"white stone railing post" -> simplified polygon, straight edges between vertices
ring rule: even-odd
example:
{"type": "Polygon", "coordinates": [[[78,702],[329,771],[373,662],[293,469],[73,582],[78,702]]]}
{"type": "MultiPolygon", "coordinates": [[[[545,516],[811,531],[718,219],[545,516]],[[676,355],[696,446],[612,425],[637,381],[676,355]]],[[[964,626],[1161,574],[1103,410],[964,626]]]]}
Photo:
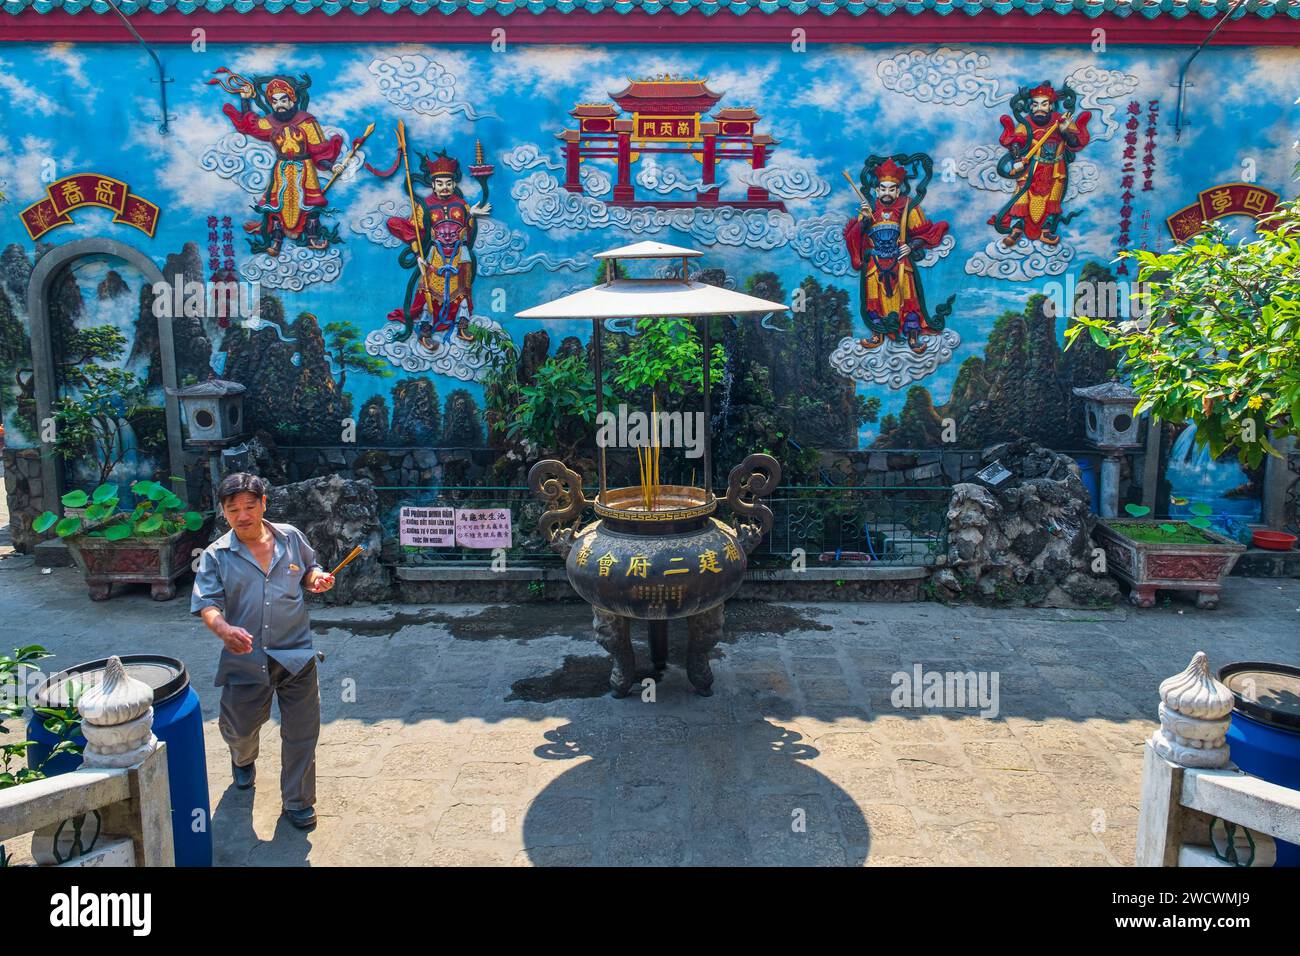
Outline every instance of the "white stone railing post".
{"type": "MultiPolygon", "coordinates": [[[[119,657],[113,655],[106,666],[101,682],[84,693],[76,706],[82,717],[81,731],[86,740],[81,769],[66,777],[93,770],[128,770],[129,799],[103,806],[99,813],[100,825],[93,839],[106,842],[114,838],[131,840],[137,866],[174,866],[174,853],[169,785],[165,749],[153,733],[153,688],[127,674],[119,657]]],[[[87,826],[93,811],[35,829],[32,841],[32,856],[39,864],[52,865],[68,861],[76,841],[87,826]]]]}
{"type": "Polygon", "coordinates": [[[1224,862],[1231,842],[1237,858],[1253,867],[1270,867],[1276,859],[1276,844],[1272,836],[1255,828],[1278,829],[1276,822],[1262,823],[1264,817],[1282,816],[1300,800],[1300,793],[1255,779],[1232,767],[1226,738],[1234,702],[1232,692],[1211,674],[1207,655],[1199,650],[1185,670],[1163,681],[1160,686],[1159,727],[1145,745],[1136,858],[1138,866],[1214,866],[1247,865],[1224,862]]]}

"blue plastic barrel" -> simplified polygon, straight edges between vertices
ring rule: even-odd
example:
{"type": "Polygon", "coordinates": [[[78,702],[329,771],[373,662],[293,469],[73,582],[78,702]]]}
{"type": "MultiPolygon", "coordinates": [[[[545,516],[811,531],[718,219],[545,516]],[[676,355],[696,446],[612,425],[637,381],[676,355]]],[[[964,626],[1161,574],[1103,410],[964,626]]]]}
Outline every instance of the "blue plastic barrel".
{"type": "MultiPolygon", "coordinates": [[[[120,657],[127,673],[153,687],[155,695],[153,733],[166,744],[176,866],[211,866],[213,857],[202,715],[198,695],[190,685],[184,662],[169,657],[145,654],[120,657]]],[[[100,680],[107,658],[74,666],[53,676],[39,687],[33,696],[35,706],[65,707],[68,681],[76,681],[83,691],[100,680]]],[[[28,728],[28,738],[37,743],[28,750],[28,765],[36,767],[47,757],[60,738],[44,728],[44,718],[34,713],[28,728]]],[[[81,754],[60,754],[45,765],[44,772],[53,775],[78,769],[82,759],[81,754]]],[[[73,739],[80,747],[86,744],[80,734],[73,739]]]]}
{"type": "MultiPolygon", "coordinates": [[[[1219,678],[1234,694],[1234,705],[1227,740],[1232,761],[1242,770],[1263,780],[1300,791],[1300,667],[1285,664],[1254,662],[1239,662],[1225,665],[1219,670],[1219,678]]],[[[1278,840],[1276,866],[1300,867],[1300,846],[1278,840]]]]}
{"type": "Polygon", "coordinates": [[[1094,514],[1099,513],[1100,500],[1099,481],[1096,465],[1092,458],[1078,457],[1074,459],[1080,471],[1080,479],[1090,494],[1091,509],[1094,514]]]}

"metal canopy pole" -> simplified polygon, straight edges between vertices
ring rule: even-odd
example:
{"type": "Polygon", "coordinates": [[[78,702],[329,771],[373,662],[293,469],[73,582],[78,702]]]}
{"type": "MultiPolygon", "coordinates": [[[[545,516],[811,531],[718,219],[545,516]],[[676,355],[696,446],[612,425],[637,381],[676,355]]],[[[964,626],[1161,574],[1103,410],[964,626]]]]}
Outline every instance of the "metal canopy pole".
{"type": "MultiPolygon", "coordinates": [[[[596,394],[597,426],[597,435],[599,438],[603,412],[603,350],[601,334],[602,320],[596,317],[593,321],[594,375],[596,394]]],[[[598,503],[605,504],[607,482],[606,467],[606,452],[604,443],[598,441],[598,503]]]]}
{"type": "Polygon", "coordinates": [[[702,319],[703,325],[702,333],[703,353],[703,377],[704,437],[703,460],[705,504],[712,495],[713,480],[711,466],[711,346],[710,317],[706,316],[702,319]]]}

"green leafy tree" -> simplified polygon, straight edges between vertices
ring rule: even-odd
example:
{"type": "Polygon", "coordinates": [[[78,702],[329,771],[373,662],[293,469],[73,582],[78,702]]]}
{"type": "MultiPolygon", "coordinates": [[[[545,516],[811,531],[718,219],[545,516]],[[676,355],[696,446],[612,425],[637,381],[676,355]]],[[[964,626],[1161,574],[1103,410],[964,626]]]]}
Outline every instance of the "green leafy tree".
{"type": "Polygon", "coordinates": [[[390,377],[394,374],[391,366],[381,358],[369,355],[365,350],[361,340],[361,329],[355,324],[348,321],[334,321],[326,324],[323,331],[328,340],[328,353],[338,368],[337,390],[342,394],[348,370],[352,370],[381,377],[390,377]]]}
{"type": "MultiPolygon", "coordinates": [[[[77,753],[81,750],[72,740],[81,725],[75,706],[75,698],[64,708],[33,707],[34,713],[43,717],[46,729],[61,738],[37,767],[27,767],[29,749],[35,742],[26,738],[21,726],[24,715],[25,695],[19,690],[27,685],[26,672],[37,668],[37,661],[53,656],[41,645],[30,645],[13,650],[13,655],[0,655],[0,734],[5,735],[6,741],[0,745],[0,790],[44,778],[44,768],[50,760],[63,753],[77,753]],[[10,723],[18,723],[20,728],[15,740],[10,738],[10,723]]],[[[0,865],[5,865],[5,857],[0,846],[0,865]]]]}
{"type": "Polygon", "coordinates": [[[1238,244],[1223,226],[1215,224],[1164,255],[1141,250],[1124,253],[1139,262],[1141,320],[1130,322],[1079,315],[1065,333],[1071,346],[1084,331],[1099,346],[1121,353],[1120,368],[1140,398],[1134,413],[1149,411],[1164,421],[1194,423],[1197,444],[1207,445],[1215,457],[1231,449],[1245,466],[1257,468],[1266,454],[1280,455],[1268,438],[1300,434],[1300,201],[1282,204],[1258,226],[1258,238],[1238,244]]]}
{"type": "Polygon", "coordinates": [[[470,325],[471,341],[468,348],[472,356],[484,360],[485,366],[482,378],[485,406],[483,416],[487,425],[489,442],[499,449],[509,436],[510,423],[519,403],[518,348],[507,332],[477,325],[470,325]]]}
{"type": "Polygon", "coordinates": [[[75,331],[68,339],[69,353],[78,357],[62,366],[71,393],[55,401],[53,409],[56,427],[56,450],[67,460],[91,458],[98,464],[98,482],[103,483],[126,456],[125,430],[127,423],[147,405],[147,386],[139,377],[126,369],[100,363],[118,361],[125,349],[125,336],[110,325],[75,331]]]}
{"type": "MultiPolygon", "coordinates": [[[[582,355],[570,355],[564,357],[552,356],[537,370],[533,384],[518,386],[519,403],[510,417],[507,432],[512,439],[526,441],[539,448],[560,450],[563,457],[571,457],[578,448],[594,435],[596,407],[594,374],[582,355]]],[[[606,399],[612,400],[613,394],[608,385],[604,388],[606,399]]]]}
{"type": "MultiPolygon", "coordinates": [[[[631,338],[628,353],[616,358],[614,384],[629,398],[641,392],[652,391],[666,399],[666,404],[681,406],[691,391],[699,392],[703,386],[703,351],[702,338],[693,321],[683,318],[648,319],[638,324],[638,334],[631,338]]],[[[721,382],[726,366],[726,355],[722,344],[714,344],[710,361],[710,381],[714,384],[721,382]]]]}

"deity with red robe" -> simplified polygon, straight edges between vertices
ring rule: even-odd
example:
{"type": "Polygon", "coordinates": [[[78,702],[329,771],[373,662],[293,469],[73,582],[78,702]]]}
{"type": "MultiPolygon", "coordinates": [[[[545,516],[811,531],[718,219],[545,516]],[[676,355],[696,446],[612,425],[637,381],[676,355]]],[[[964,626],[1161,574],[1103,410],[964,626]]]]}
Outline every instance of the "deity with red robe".
{"type": "Polygon", "coordinates": [[[1088,125],[1092,113],[1084,111],[1076,118],[1072,116],[1076,94],[1066,86],[1057,91],[1047,82],[1031,90],[1022,89],[1012,101],[1013,117],[1000,117],[1003,131],[998,141],[1007,151],[997,167],[999,175],[1016,181],[1013,197],[988,221],[1003,237],[1002,244],[1010,249],[1023,237],[1055,246],[1059,241],[1058,229],[1076,214],[1063,215],[1062,202],[1068,184],[1069,166],[1075,157],[1090,141],[1088,125]],[[1058,102],[1066,106],[1065,113],[1058,109],[1058,102]]]}
{"type": "MultiPolygon", "coordinates": [[[[423,157],[421,180],[431,186],[433,192],[419,198],[419,206],[411,217],[390,217],[386,226],[392,235],[408,245],[417,270],[408,289],[409,307],[395,309],[387,316],[390,320],[404,322],[408,335],[418,322],[419,340],[426,349],[434,351],[440,346],[433,336],[441,332],[443,344],[455,333],[461,340],[472,341],[469,329],[473,308],[472,287],[475,275],[473,249],[479,216],[490,215],[491,207],[489,203],[470,205],[459,190],[460,166],[454,158],[442,154],[434,159],[423,157]]],[[[471,165],[471,171],[491,168],[471,165]]]]}
{"type": "MultiPolygon", "coordinates": [[[[924,194],[924,183],[913,199],[909,173],[891,157],[874,166],[871,158],[863,184],[874,183],[873,198],[862,201],[858,215],[847,223],[843,234],[854,270],[860,272],[861,314],[870,334],[859,342],[865,349],[875,349],[888,340],[903,338],[914,353],[923,354],[927,347],[920,337],[942,332],[951,309],[951,298],[933,314],[928,313],[916,265],[928,250],[938,245],[948,231],[948,222],[928,220],[918,202],[924,194]]],[[[917,154],[907,160],[925,160],[927,182],[929,157],[917,154]]]]}
{"type": "Polygon", "coordinates": [[[306,110],[306,87],[310,81],[305,75],[298,84],[284,77],[256,78],[252,83],[231,73],[228,88],[240,95],[240,107],[225,103],[223,110],[237,131],[274,147],[275,155],[267,190],[253,208],[262,218],[244,224],[253,252],[279,256],[285,238],[319,251],[338,241],[337,229],[323,230],[319,217],[328,203],[317,171],[332,171],[343,144],[340,135],[327,137],[317,119],[306,110]],[[250,107],[256,102],[266,111],[259,113],[250,107]]]}

